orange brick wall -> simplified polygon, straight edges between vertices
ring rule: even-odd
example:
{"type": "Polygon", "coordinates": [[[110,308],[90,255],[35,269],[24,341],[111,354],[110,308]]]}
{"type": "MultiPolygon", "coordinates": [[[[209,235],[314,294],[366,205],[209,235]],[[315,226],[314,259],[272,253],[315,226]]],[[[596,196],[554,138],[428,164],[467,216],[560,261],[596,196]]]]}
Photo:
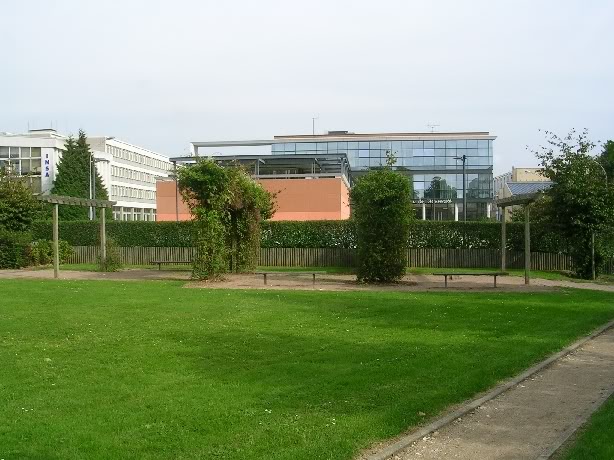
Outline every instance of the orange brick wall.
{"type": "MultiPolygon", "coordinates": [[[[315,179],[263,179],[259,181],[265,189],[276,194],[276,212],[271,220],[339,220],[348,219],[350,215],[349,196],[349,189],[339,177],[315,179]]],[[[172,221],[176,219],[175,185],[174,181],[157,181],[157,221],[172,221]]],[[[179,220],[187,220],[191,218],[188,208],[179,195],[179,220]]]]}

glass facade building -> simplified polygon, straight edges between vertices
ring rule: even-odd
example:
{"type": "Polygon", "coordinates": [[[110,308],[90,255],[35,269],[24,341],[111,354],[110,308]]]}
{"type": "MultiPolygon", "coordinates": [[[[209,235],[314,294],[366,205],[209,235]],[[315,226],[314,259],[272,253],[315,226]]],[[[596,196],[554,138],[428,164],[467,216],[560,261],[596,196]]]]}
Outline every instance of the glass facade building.
{"type": "Polygon", "coordinates": [[[271,147],[272,154],[346,154],[350,165],[352,178],[356,178],[371,168],[385,166],[388,155],[394,155],[396,161],[394,169],[405,172],[412,177],[414,192],[413,198],[418,217],[431,220],[453,220],[463,213],[463,163],[461,159],[465,155],[467,207],[467,218],[473,220],[490,216],[490,204],[493,198],[492,181],[494,136],[484,133],[439,133],[359,135],[348,133],[331,133],[323,136],[300,136],[277,137],[271,147]]]}
{"type": "Polygon", "coordinates": [[[346,156],[348,161],[350,181],[355,180],[373,168],[385,166],[389,155],[393,155],[396,161],[393,168],[411,176],[413,183],[413,200],[418,218],[429,220],[463,220],[463,204],[465,192],[467,205],[467,220],[473,220],[491,217],[491,205],[493,198],[493,144],[496,137],[487,132],[437,133],[395,133],[361,134],[344,131],[330,131],[323,135],[305,135],[275,136],[273,140],[202,142],[192,142],[193,154],[198,155],[199,149],[271,147],[270,153],[275,156],[333,155],[346,156]],[[465,176],[463,176],[463,157],[465,160],[465,176]],[[463,188],[463,177],[466,182],[463,188]]]}

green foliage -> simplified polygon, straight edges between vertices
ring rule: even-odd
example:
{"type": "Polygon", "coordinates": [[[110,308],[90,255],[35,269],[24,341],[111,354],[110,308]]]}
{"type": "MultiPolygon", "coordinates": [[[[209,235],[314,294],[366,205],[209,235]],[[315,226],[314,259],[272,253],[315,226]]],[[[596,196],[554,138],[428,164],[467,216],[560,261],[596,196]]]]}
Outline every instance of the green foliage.
{"type": "MultiPolygon", "coordinates": [[[[113,238],[106,238],[106,256],[103,261],[99,255],[97,259],[97,263],[99,271],[104,272],[114,272],[119,271],[122,267],[121,256],[120,252],[119,247],[113,238]]],[[[100,245],[100,241],[98,244],[100,245]]]]}
{"type": "Polygon", "coordinates": [[[40,218],[42,208],[40,203],[33,194],[31,190],[21,178],[13,174],[8,170],[0,167],[0,227],[13,231],[30,231],[32,223],[35,218],[40,218]]]}
{"type": "MultiPolygon", "coordinates": [[[[266,221],[261,224],[261,247],[268,248],[308,247],[323,248],[356,248],[355,222],[349,220],[339,221],[266,221]]],[[[410,222],[408,248],[463,248],[498,249],[500,244],[501,223],[487,222],[417,221],[410,222]]],[[[115,221],[107,224],[107,235],[115,240],[120,247],[144,246],[159,247],[193,247],[197,227],[195,221],[171,222],[115,221]]],[[[60,237],[74,246],[98,246],[99,223],[89,221],[67,221],[59,223],[60,237]]],[[[538,223],[531,226],[532,242],[532,250],[538,252],[567,252],[567,243],[547,225],[538,223]]],[[[522,250],[524,230],[523,223],[507,223],[508,250],[522,250]]],[[[33,234],[35,239],[52,239],[52,224],[46,220],[33,223],[33,234]]]]}
{"type": "Polygon", "coordinates": [[[614,187],[614,141],[609,140],[604,143],[602,151],[598,158],[598,160],[604,168],[607,174],[609,184],[614,187]]]}
{"type": "MultiPolygon", "coordinates": [[[[80,129],[77,141],[72,137],[68,138],[60,161],[57,167],[57,175],[51,193],[57,195],[85,198],[90,198],[90,172],[95,169],[93,162],[93,155],[87,142],[86,134],[80,129]]],[[[89,207],[59,205],[59,220],[84,220],[88,218],[89,207]]],[[[101,176],[95,171],[95,199],[108,200],[108,193],[104,186],[101,176]]],[[[112,220],[112,210],[108,209],[106,217],[112,220]]]]}
{"type": "MultiPolygon", "coordinates": [[[[123,221],[113,221],[106,224],[107,235],[115,240],[120,247],[144,246],[159,247],[193,247],[194,222],[190,221],[176,222],[123,221]]],[[[87,220],[85,221],[59,221],[59,233],[61,238],[66,240],[73,246],[94,246],[99,244],[100,223],[87,220]]],[[[33,224],[33,234],[36,239],[52,239],[52,223],[48,221],[38,221],[33,224]]]]}
{"type": "MultiPolygon", "coordinates": [[[[31,265],[47,265],[53,263],[53,242],[49,240],[40,239],[42,240],[37,240],[31,243],[30,248],[31,265]]],[[[71,245],[65,240],[58,240],[59,260],[60,264],[68,263],[74,252],[71,245]]]]}
{"type": "Polygon", "coordinates": [[[30,265],[30,244],[31,238],[29,233],[12,231],[0,227],[0,269],[18,269],[30,265]]]}
{"type": "Polygon", "coordinates": [[[356,227],[356,238],[358,265],[357,276],[359,281],[370,282],[392,282],[401,278],[405,273],[407,249],[411,219],[414,215],[413,206],[411,202],[412,188],[409,178],[388,168],[371,171],[357,181],[351,191],[352,212],[356,227]]]}
{"type": "Polygon", "coordinates": [[[228,270],[239,272],[253,270],[256,266],[260,244],[260,224],[262,220],[271,217],[273,210],[272,195],[258,184],[240,166],[225,168],[210,160],[203,159],[193,165],[180,168],[178,172],[178,184],[184,200],[188,204],[195,221],[197,255],[193,268],[193,277],[203,279],[216,277],[228,270]]]}
{"type": "MultiPolygon", "coordinates": [[[[547,207],[542,209],[541,219],[549,224],[552,230],[573,243],[570,247],[570,251],[578,277],[589,278],[591,274],[591,233],[599,234],[610,229],[614,221],[614,190],[607,187],[606,172],[599,161],[589,155],[595,144],[589,140],[587,130],[577,134],[573,129],[566,137],[562,138],[553,133],[546,131],[547,145],[534,152],[544,168],[544,175],[554,182],[552,187],[546,192],[549,200],[547,207]]],[[[596,270],[598,273],[602,255],[596,252],[596,270]]]]}

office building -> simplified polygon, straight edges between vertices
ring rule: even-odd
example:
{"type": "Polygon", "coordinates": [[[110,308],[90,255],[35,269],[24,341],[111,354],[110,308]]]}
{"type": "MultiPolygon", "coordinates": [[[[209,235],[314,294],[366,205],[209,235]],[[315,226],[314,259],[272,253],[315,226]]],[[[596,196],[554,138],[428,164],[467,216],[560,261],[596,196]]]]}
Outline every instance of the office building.
{"type": "MultiPolygon", "coordinates": [[[[511,171],[498,176],[493,179],[494,187],[493,185],[495,199],[500,199],[547,190],[553,184],[550,180],[542,174],[544,168],[526,167],[517,168],[513,166],[511,171]]],[[[507,207],[505,218],[507,221],[511,220],[512,211],[518,207],[507,207]]],[[[497,210],[497,219],[500,220],[504,217],[500,215],[500,210],[497,210]]]]}
{"type": "MultiPolygon", "coordinates": [[[[100,175],[111,200],[118,202],[113,209],[114,218],[118,220],[156,220],[156,180],[167,177],[172,166],[167,157],[140,147],[109,137],[89,137],[88,142],[92,150],[97,170],[100,175]]],[[[67,137],[58,133],[52,129],[31,130],[24,134],[0,133],[0,167],[10,167],[12,171],[25,177],[35,193],[48,194],[52,188],[67,137]]]]}
{"type": "MultiPolygon", "coordinates": [[[[191,142],[192,155],[219,158],[223,156],[236,156],[236,149],[251,148],[255,149],[270,148],[270,152],[258,154],[252,157],[265,161],[269,155],[276,157],[286,156],[288,163],[284,168],[277,169],[275,179],[301,179],[292,163],[304,156],[315,155],[341,156],[347,159],[347,169],[344,173],[349,184],[373,168],[384,166],[390,154],[396,158],[395,169],[412,177],[414,192],[413,199],[418,219],[430,220],[461,220],[463,216],[463,193],[466,193],[467,219],[472,220],[491,217],[493,193],[493,141],[497,138],[486,132],[429,133],[395,133],[359,134],[346,131],[330,131],[326,134],[278,136],[268,140],[201,142],[191,142]],[[463,161],[465,165],[465,174],[463,177],[463,161]]],[[[304,198],[296,197],[296,205],[304,198]]]]}

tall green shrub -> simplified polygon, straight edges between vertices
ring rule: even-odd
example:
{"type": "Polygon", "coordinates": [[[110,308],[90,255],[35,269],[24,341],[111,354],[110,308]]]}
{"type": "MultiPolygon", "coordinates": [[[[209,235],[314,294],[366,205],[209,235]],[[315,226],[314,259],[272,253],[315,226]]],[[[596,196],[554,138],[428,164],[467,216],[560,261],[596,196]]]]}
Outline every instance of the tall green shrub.
{"type": "Polygon", "coordinates": [[[31,261],[30,252],[30,245],[31,237],[29,233],[11,231],[0,227],[0,269],[17,269],[29,266],[31,261]]]}
{"type": "Polygon", "coordinates": [[[351,192],[352,213],[356,224],[356,236],[358,263],[357,277],[360,282],[395,282],[405,274],[406,254],[411,220],[414,215],[413,207],[411,202],[412,188],[408,177],[388,169],[372,170],[357,181],[351,192]]]}
{"type": "MultiPolygon", "coordinates": [[[[93,154],[87,141],[86,135],[81,129],[77,139],[70,137],[66,140],[64,151],[57,168],[57,175],[51,193],[56,195],[86,198],[90,198],[90,168],[96,171],[94,175],[95,187],[95,199],[108,200],[108,193],[104,186],[102,179],[93,165],[93,154]]],[[[89,207],[59,205],[59,212],[60,220],[83,220],[88,219],[89,207]]],[[[106,219],[112,219],[111,209],[106,209],[106,219]]]]}

